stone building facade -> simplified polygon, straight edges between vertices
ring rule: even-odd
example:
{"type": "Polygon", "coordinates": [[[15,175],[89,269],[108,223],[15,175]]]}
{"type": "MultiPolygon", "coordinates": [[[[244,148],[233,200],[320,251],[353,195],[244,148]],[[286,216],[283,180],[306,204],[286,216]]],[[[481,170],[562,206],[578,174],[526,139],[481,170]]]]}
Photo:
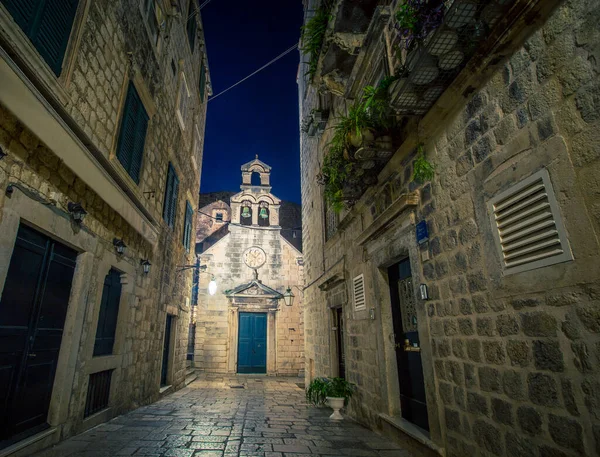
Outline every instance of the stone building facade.
{"type": "Polygon", "coordinates": [[[0,187],[0,299],[1,418],[0,455],[25,456],[184,386],[185,360],[190,312],[191,270],[180,271],[179,266],[194,263],[193,235],[201,168],[207,94],[211,91],[198,2],[155,0],[26,2],[4,0],[0,2],[0,187]]]}
{"type": "Polygon", "coordinates": [[[270,178],[271,168],[257,158],[241,167],[242,175],[241,191],[231,196],[228,203],[218,200],[200,209],[199,217],[213,219],[212,227],[198,223],[198,234],[214,239],[205,245],[203,238],[197,238],[201,269],[199,280],[197,309],[195,313],[195,339],[194,366],[202,371],[220,373],[262,373],[273,376],[298,376],[304,374],[304,334],[302,289],[303,279],[303,254],[283,237],[279,223],[280,200],[271,193],[270,178]],[[285,304],[283,295],[289,287],[294,297],[291,307],[285,304]],[[208,288],[211,280],[217,283],[216,293],[211,295],[208,288]],[[252,173],[261,175],[259,184],[252,184],[252,173]]]}
{"type": "MultiPolygon", "coordinates": [[[[513,1],[463,70],[446,87],[431,108],[406,114],[397,103],[397,86],[391,86],[391,102],[404,125],[391,158],[380,167],[371,185],[338,215],[324,203],[323,187],[315,184],[336,120],[363,87],[397,71],[394,18],[401,1],[348,2],[335,0],[314,79],[299,76],[302,188],[305,282],[306,379],[342,374],[359,387],[347,410],[352,417],[403,442],[426,455],[468,456],[600,456],[600,242],[600,138],[598,2],[582,0],[549,2],[513,1]],[[432,179],[420,182],[412,178],[420,144],[436,170],[432,179]],[[326,126],[310,130],[316,115],[330,111],[326,126]],[[341,323],[342,331],[331,331],[341,323]]],[[[508,3],[486,1],[469,3],[478,11],[508,3]]],[[[307,22],[320,2],[304,2],[307,22]]],[[[309,56],[303,56],[299,75],[305,75],[309,56]]],[[[445,2],[462,7],[466,2],[445,2]]],[[[437,31],[448,32],[447,23],[437,31]]],[[[438,55],[428,62],[442,62],[438,55]]]]}

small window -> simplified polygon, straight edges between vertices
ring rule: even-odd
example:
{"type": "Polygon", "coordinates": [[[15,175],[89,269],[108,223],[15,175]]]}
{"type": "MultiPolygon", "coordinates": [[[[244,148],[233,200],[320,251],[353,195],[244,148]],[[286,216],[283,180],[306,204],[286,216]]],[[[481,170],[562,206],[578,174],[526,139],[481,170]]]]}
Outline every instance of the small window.
{"type": "Polygon", "coordinates": [[[163,218],[168,225],[173,229],[174,227],[176,216],[177,202],[178,196],[179,180],[172,164],[169,163],[164,203],[163,214],[163,218]]]}
{"type": "Polygon", "coordinates": [[[115,338],[121,293],[121,274],[112,268],[105,277],[97,327],[94,346],[93,356],[112,355],[115,338]]]}
{"type": "Polygon", "coordinates": [[[172,77],[175,78],[177,74],[177,66],[174,59],[171,60],[171,65],[172,77]]]}
{"type": "Polygon", "coordinates": [[[201,137],[198,124],[196,124],[195,128],[194,151],[194,156],[196,163],[200,166],[201,166],[203,157],[203,146],[202,137],[201,137]]]}
{"type": "Polygon", "coordinates": [[[48,5],[46,1],[24,0],[1,0],[2,3],[42,57],[56,75],[60,75],[65,54],[79,0],[55,0],[48,5]]]}
{"type": "Polygon", "coordinates": [[[101,372],[90,374],[84,414],[84,418],[88,417],[107,408],[109,405],[109,398],[112,374],[113,370],[107,370],[101,372]]]}
{"type": "Polygon", "coordinates": [[[500,252],[505,274],[510,274],[538,268],[566,261],[573,259],[547,170],[544,169],[491,199],[488,204],[495,239],[500,252]]]}
{"type": "Polygon", "coordinates": [[[206,74],[206,68],[203,61],[202,61],[201,66],[200,75],[199,86],[200,98],[200,102],[203,103],[205,98],[206,74]]]}
{"type": "Polygon", "coordinates": [[[182,71],[181,76],[179,91],[178,96],[178,102],[177,117],[181,127],[181,129],[185,131],[188,112],[190,94],[185,75],[182,71]]]}
{"type": "Polygon", "coordinates": [[[183,244],[188,253],[190,251],[192,236],[193,217],[194,213],[190,203],[186,200],[186,209],[184,225],[183,244]]]}
{"type": "Polygon", "coordinates": [[[162,18],[162,11],[159,6],[155,3],[155,0],[144,0],[143,12],[144,12],[145,19],[149,29],[152,43],[154,46],[158,46],[160,37],[159,31],[161,26],[159,23],[159,17],[162,18]]]}
{"type": "Polygon", "coordinates": [[[132,81],[130,81],[122,117],[117,150],[117,158],[127,172],[134,181],[139,184],[143,154],[149,118],[132,81]]]}
{"type": "Polygon", "coordinates": [[[366,309],[365,293],[364,286],[364,275],[362,274],[353,279],[353,293],[355,310],[362,310],[366,309]]]}
{"type": "Polygon", "coordinates": [[[187,22],[187,31],[188,39],[192,54],[194,53],[195,45],[195,41],[197,30],[197,25],[196,16],[198,11],[198,7],[196,5],[196,0],[190,0],[189,4],[187,22]]]}
{"type": "Polygon", "coordinates": [[[223,222],[223,213],[216,213],[216,217],[215,217],[217,222],[223,222]]]}
{"type": "Polygon", "coordinates": [[[330,239],[334,236],[337,231],[339,220],[339,215],[331,206],[327,201],[324,201],[325,209],[325,237],[326,241],[330,239]]]}

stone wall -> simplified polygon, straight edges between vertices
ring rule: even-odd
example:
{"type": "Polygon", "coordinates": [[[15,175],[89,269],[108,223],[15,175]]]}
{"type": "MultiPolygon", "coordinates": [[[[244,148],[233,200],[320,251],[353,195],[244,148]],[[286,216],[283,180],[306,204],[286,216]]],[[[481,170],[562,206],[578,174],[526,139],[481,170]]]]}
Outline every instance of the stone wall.
{"type": "MultiPolygon", "coordinates": [[[[345,304],[347,377],[359,386],[349,410],[356,419],[377,428],[383,427],[382,415],[400,416],[399,395],[386,267],[409,255],[415,284],[427,283],[431,301],[418,301],[417,309],[432,445],[446,449],[446,455],[565,456],[600,454],[599,388],[597,367],[600,360],[599,218],[598,207],[600,163],[598,84],[600,36],[595,25],[600,17],[597,3],[588,1],[562,1],[545,23],[538,23],[526,42],[465,100],[460,95],[446,94],[439,104],[454,107],[445,118],[428,117],[418,133],[428,157],[437,169],[433,181],[422,184],[411,179],[417,139],[410,135],[381,173],[378,184],[367,191],[351,211],[342,214],[338,233],[324,244],[322,194],[314,184],[327,138],[301,138],[303,216],[307,289],[305,301],[307,367],[313,365],[316,376],[333,374],[328,296],[328,279],[342,278],[349,298],[345,304]],[[543,168],[548,171],[574,260],[508,276],[503,272],[486,205],[490,198],[543,168]],[[359,246],[356,239],[403,194],[416,191],[421,195],[417,209],[400,213],[376,236],[359,246]],[[350,280],[359,273],[365,273],[368,307],[375,308],[375,321],[353,310],[350,280]],[[429,228],[428,261],[417,247],[413,223],[425,219],[429,228]]],[[[315,105],[313,86],[303,104],[303,115],[315,105]]]]}
{"type": "MultiPolygon", "coordinates": [[[[58,429],[51,439],[38,443],[47,445],[158,398],[166,314],[176,315],[168,382],[173,390],[184,386],[192,271],[179,272],[177,266],[194,262],[193,249],[188,253],[182,244],[186,198],[195,209],[200,180],[200,163],[191,163],[198,150],[192,137],[194,123],[203,139],[206,103],[199,99],[198,84],[201,60],[204,56],[200,24],[195,49],[190,52],[184,19],[169,15],[156,49],[151,43],[138,1],[112,3],[80,1],[62,73],[58,78],[50,75],[45,65],[7,13],[0,23],[1,42],[36,89],[40,91],[67,133],[80,142],[82,155],[97,155],[96,166],[113,181],[115,200],[104,200],[98,195],[96,183],[85,182],[81,177],[86,171],[69,167],[62,158],[64,151],[52,150],[39,137],[60,136],[63,132],[44,132],[31,117],[19,117],[12,112],[16,108],[0,103],[0,146],[7,155],[0,163],[0,188],[12,185],[13,193],[0,192],[1,223],[15,231],[3,231],[4,247],[1,268],[5,277],[19,222],[30,224],[80,251],[68,314],[75,324],[71,335],[65,330],[48,423],[58,429]],[[132,180],[116,158],[116,148],[126,90],[130,79],[134,82],[150,118],[145,144],[139,185],[132,180]],[[93,358],[92,354],[104,278],[112,266],[122,272],[123,286],[114,356],[93,358]],[[89,374],[107,369],[114,369],[109,409],[86,421],[83,417],[89,374]],[[174,163],[180,183],[174,228],[169,228],[162,218],[168,162],[174,163]],[[188,77],[192,100],[186,129],[182,130],[175,119],[179,75],[172,72],[172,60],[188,77]],[[152,233],[136,230],[119,199],[128,199],[138,207],[152,233]],[[80,202],[88,213],[81,227],[71,222],[67,209],[68,202],[80,202]],[[113,238],[121,238],[127,246],[125,256],[115,256],[113,238]],[[141,271],[140,259],[149,259],[152,264],[148,276],[141,271]],[[64,372],[66,376],[60,384],[59,375],[64,372]]],[[[159,1],[166,15],[171,6],[159,1]]],[[[23,455],[31,455],[31,448],[26,448],[23,455]]],[[[77,164],[79,159],[73,155],[71,163],[77,164]]]]}
{"type": "MultiPolygon", "coordinates": [[[[263,284],[282,293],[289,287],[302,287],[303,277],[302,255],[281,236],[279,230],[229,226],[229,234],[201,254],[201,264],[207,266],[206,272],[201,274],[199,290],[195,366],[207,372],[235,372],[237,361],[232,359],[231,345],[238,342],[232,340],[231,331],[238,323],[231,321],[238,316],[232,313],[229,299],[224,295],[225,291],[249,282],[254,278],[252,269],[244,264],[242,254],[250,246],[259,246],[267,253],[266,264],[258,270],[258,275],[263,284]],[[207,293],[208,283],[213,276],[218,286],[218,291],[213,297],[207,293]]],[[[267,374],[297,376],[304,371],[304,339],[303,302],[301,294],[294,288],[295,299],[292,307],[287,307],[280,300],[279,309],[275,313],[276,337],[276,348],[268,348],[268,357],[276,360],[275,371],[267,374]]]]}

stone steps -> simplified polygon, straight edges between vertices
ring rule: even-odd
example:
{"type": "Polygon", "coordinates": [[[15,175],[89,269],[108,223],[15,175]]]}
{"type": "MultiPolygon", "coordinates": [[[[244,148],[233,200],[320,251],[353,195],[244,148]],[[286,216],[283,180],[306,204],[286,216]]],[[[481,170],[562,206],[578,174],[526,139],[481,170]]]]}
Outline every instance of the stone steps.
{"type": "Polygon", "coordinates": [[[185,384],[186,386],[190,384],[192,382],[197,379],[198,376],[194,367],[188,366],[186,369],[186,373],[185,384]]]}

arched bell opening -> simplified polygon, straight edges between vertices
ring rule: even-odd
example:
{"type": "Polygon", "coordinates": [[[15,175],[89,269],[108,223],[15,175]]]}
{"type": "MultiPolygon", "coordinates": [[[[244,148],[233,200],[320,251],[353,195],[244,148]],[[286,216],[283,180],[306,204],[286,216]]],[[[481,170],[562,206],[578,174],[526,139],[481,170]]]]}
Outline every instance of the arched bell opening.
{"type": "Polygon", "coordinates": [[[252,209],[251,202],[246,200],[247,201],[242,202],[241,208],[240,221],[241,225],[252,225],[252,209]]]}
{"type": "Polygon", "coordinates": [[[261,202],[259,208],[258,222],[259,226],[267,227],[270,226],[270,214],[269,207],[268,203],[264,202],[261,202]]]}

